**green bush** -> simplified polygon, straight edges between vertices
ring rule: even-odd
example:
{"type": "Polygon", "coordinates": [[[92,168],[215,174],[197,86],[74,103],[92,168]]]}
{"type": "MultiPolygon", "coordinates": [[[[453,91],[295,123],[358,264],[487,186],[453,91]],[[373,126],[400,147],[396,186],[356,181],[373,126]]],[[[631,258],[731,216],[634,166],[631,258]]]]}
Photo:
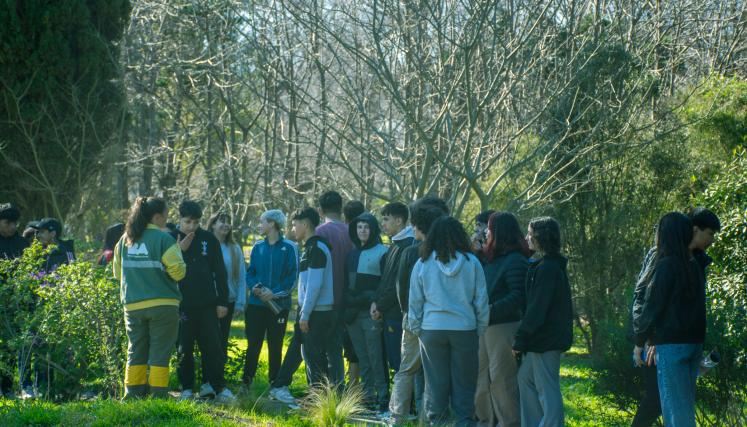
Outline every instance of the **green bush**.
{"type": "Polygon", "coordinates": [[[126,339],[123,323],[123,312],[119,297],[119,286],[111,277],[111,269],[95,266],[87,262],[79,262],[60,267],[51,274],[39,273],[44,250],[36,243],[18,260],[0,260],[0,317],[2,321],[0,334],[6,354],[19,355],[15,368],[7,358],[0,361],[0,370],[6,373],[18,373],[18,378],[23,378],[31,368],[29,361],[33,360],[53,373],[51,382],[39,391],[50,396],[71,397],[85,389],[99,392],[111,396],[121,396],[125,357],[126,339]]]}

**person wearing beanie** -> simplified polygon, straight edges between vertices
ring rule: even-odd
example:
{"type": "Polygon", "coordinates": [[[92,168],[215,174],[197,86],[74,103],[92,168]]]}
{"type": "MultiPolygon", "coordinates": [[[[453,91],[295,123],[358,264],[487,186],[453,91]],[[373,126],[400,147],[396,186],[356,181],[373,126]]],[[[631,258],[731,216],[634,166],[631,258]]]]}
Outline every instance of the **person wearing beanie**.
{"type": "Polygon", "coordinates": [[[279,209],[265,211],[260,217],[259,230],[264,239],[256,243],[252,249],[246,279],[246,286],[250,294],[245,316],[245,332],[248,343],[242,379],[245,389],[249,388],[256,374],[260,353],[266,336],[268,347],[268,375],[270,384],[275,380],[280,369],[282,358],[283,341],[286,329],[291,302],[291,297],[296,282],[298,258],[296,244],[284,238],[283,234],[286,224],[286,217],[279,209]]]}

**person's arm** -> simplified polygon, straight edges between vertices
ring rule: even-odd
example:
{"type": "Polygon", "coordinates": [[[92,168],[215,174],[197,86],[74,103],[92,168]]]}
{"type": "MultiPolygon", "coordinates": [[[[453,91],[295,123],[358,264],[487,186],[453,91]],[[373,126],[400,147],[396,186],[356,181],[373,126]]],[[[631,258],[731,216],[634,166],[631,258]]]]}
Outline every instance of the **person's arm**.
{"type": "Polygon", "coordinates": [[[525,293],[525,285],[528,266],[528,261],[522,256],[518,256],[505,262],[511,262],[507,267],[504,276],[509,291],[506,295],[490,304],[490,321],[493,323],[500,323],[509,316],[524,308],[526,298],[525,293]]]}
{"type": "Polygon", "coordinates": [[[247,284],[246,283],[246,265],[244,256],[243,251],[240,245],[235,245],[238,252],[238,256],[236,260],[239,264],[239,279],[237,285],[237,298],[235,306],[235,311],[243,311],[245,307],[246,303],[247,284]]]}
{"type": "MultiPolygon", "coordinates": [[[[399,261],[402,257],[402,251],[405,249],[400,249],[398,253],[394,253],[391,248],[390,251],[382,257],[382,262],[383,266],[381,271],[386,273],[382,278],[376,297],[374,301],[378,311],[383,312],[389,311],[393,308],[398,306],[398,299],[396,287],[396,282],[398,274],[399,261]],[[387,266],[396,271],[384,271],[387,266]]],[[[392,243],[392,248],[395,248],[396,243],[392,243]]]]}
{"type": "Polygon", "coordinates": [[[300,320],[308,322],[310,316],[317,304],[321,291],[322,286],[324,282],[324,270],[327,264],[326,254],[319,248],[315,246],[310,249],[309,258],[309,266],[307,272],[307,277],[306,290],[303,302],[300,303],[301,307],[300,320]]]}
{"type": "Polygon", "coordinates": [[[481,336],[488,327],[490,316],[490,310],[488,304],[487,288],[486,284],[485,275],[482,267],[476,257],[472,258],[474,266],[475,286],[476,286],[474,296],[473,303],[476,319],[478,336],[481,336]]]}
{"type": "Polygon", "coordinates": [[[121,239],[115,246],[113,255],[112,270],[114,276],[117,281],[121,281],[121,272],[122,262],[121,255],[122,247],[120,246],[123,242],[121,239]]]}
{"type": "Polygon", "coordinates": [[[418,251],[407,249],[399,261],[396,287],[397,289],[397,296],[400,306],[400,308],[406,311],[408,310],[409,288],[412,271],[416,262],[417,252],[418,251]]]}
{"type": "Polygon", "coordinates": [[[674,276],[675,272],[674,259],[664,259],[659,262],[654,273],[653,279],[647,287],[642,308],[640,314],[633,318],[633,323],[635,344],[639,347],[642,347],[648,339],[652,338],[654,332],[653,327],[656,320],[666,308],[672,288],[676,279],[674,276]]]}
{"type": "Polygon", "coordinates": [[[278,285],[277,292],[273,292],[277,298],[285,297],[289,297],[292,293],[296,283],[297,271],[297,262],[295,256],[295,252],[291,245],[287,245],[286,255],[283,261],[283,266],[278,285]]]}
{"type": "Polygon", "coordinates": [[[211,254],[209,255],[208,260],[213,279],[215,283],[217,294],[217,306],[228,307],[228,293],[227,273],[219,241],[211,234],[209,234],[209,241],[212,248],[211,254]]]}
{"type": "Polygon", "coordinates": [[[251,291],[255,285],[259,283],[257,266],[260,261],[257,248],[259,244],[255,244],[252,248],[250,255],[249,265],[246,271],[245,276],[246,287],[248,291],[251,291]]]}
{"type": "Polygon", "coordinates": [[[423,317],[423,309],[425,301],[423,286],[423,282],[420,277],[420,272],[422,268],[422,262],[415,263],[415,265],[410,276],[408,315],[408,325],[411,332],[416,335],[420,335],[423,317]]]}
{"type": "Polygon", "coordinates": [[[182,280],[186,274],[186,265],[182,256],[182,251],[178,244],[174,242],[162,255],[161,261],[168,275],[177,282],[182,280]]]}
{"type": "Polygon", "coordinates": [[[561,281],[562,270],[556,265],[542,261],[543,265],[538,266],[532,290],[527,293],[527,304],[526,311],[515,336],[513,346],[514,350],[521,351],[526,351],[525,347],[527,339],[540,327],[544,324],[550,305],[554,303],[555,290],[561,281]]]}

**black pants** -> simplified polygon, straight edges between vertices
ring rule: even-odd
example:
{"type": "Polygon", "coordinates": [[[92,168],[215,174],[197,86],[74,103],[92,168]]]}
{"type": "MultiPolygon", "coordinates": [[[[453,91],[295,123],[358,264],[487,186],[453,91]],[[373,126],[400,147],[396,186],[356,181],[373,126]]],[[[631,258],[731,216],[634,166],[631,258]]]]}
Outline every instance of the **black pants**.
{"type": "Polygon", "coordinates": [[[268,307],[248,304],[246,308],[245,317],[245,332],[248,343],[245,361],[244,371],[242,379],[244,383],[250,383],[256,375],[259,357],[265,337],[267,338],[269,362],[268,377],[271,383],[275,380],[281,367],[283,342],[287,324],[287,314],[285,310],[276,316],[268,307]]]}
{"type": "MultiPolygon", "coordinates": [[[[303,360],[302,355],[303,333],[301,332],[297,320],[294,326],[294,333],[287,349],[281,366],[275,378],[271,381],[272,387],[287,387],[291,385],[293,375],[299,368],[303,360]]],[[[309,381],[307,375],[307,382],[309,381]]],[[[298,315],[295,317],[298,319],[298,315]]]]}
{"type": "Polygon", "coordinates": [[[202,357],[203,375],[203,383],[210,383],[216,392],[220,392],[225,387],[223,346],[221,345],[220,328],[215,305],[209,306],[180,308],[180,323],[178,352],[179,360],[177,374],[183,389],[194,389],[195,380],[194,345],[196,340],[202,357]]]}
{"type": "Polygon", "coordinates": [[[657,377],[657,371],[656,366],[645,366],[641,368],[644,381],[644,393],[639,403],[637,411],[632,423],[632,427],[649,427],[653,425],[662,413],[657,377]]]}
{"type": "MultiPolygon", "coordinates": [[[[227,361],[228,353],[228,342],[230,334],[231,329],[231,325],[235,309],[235,302],[230,302],[227,307],[228,309],[227,315],[220,319],[219,320],[220,334],[221,342],[223,349],[224,363],[228,362],[227,361]]],[[[203,369],[204,371],[204,364],[203,369]]]]}
{"type": "Polygon", "coordinates": [[[303,337],[303,347],[302,352],[307,370],[307,374],[312,386],[318,385],[322,383],[325,377],[334,382],[335,378],[330,378],[329,365],[330,360],[329,355],[329,351],[336,343],[341,341],[341,336],[337,323],[338,317],[335,311],[316,311],[311,314],[309,321],[309,330],[303,337]]]}

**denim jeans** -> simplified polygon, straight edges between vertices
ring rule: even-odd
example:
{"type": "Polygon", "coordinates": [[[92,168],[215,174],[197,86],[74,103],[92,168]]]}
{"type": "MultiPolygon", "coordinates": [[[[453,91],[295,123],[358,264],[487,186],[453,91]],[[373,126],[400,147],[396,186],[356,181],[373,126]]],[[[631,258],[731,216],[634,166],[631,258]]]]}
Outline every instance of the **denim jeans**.
{"type": "Polygon", "coordinates": [[[695,394],[697,373],[702,356],[702,344],[662,344],[656,346],[657,360],[657,374],[663,418],[666,427],[695,427],[695,394]]]}

